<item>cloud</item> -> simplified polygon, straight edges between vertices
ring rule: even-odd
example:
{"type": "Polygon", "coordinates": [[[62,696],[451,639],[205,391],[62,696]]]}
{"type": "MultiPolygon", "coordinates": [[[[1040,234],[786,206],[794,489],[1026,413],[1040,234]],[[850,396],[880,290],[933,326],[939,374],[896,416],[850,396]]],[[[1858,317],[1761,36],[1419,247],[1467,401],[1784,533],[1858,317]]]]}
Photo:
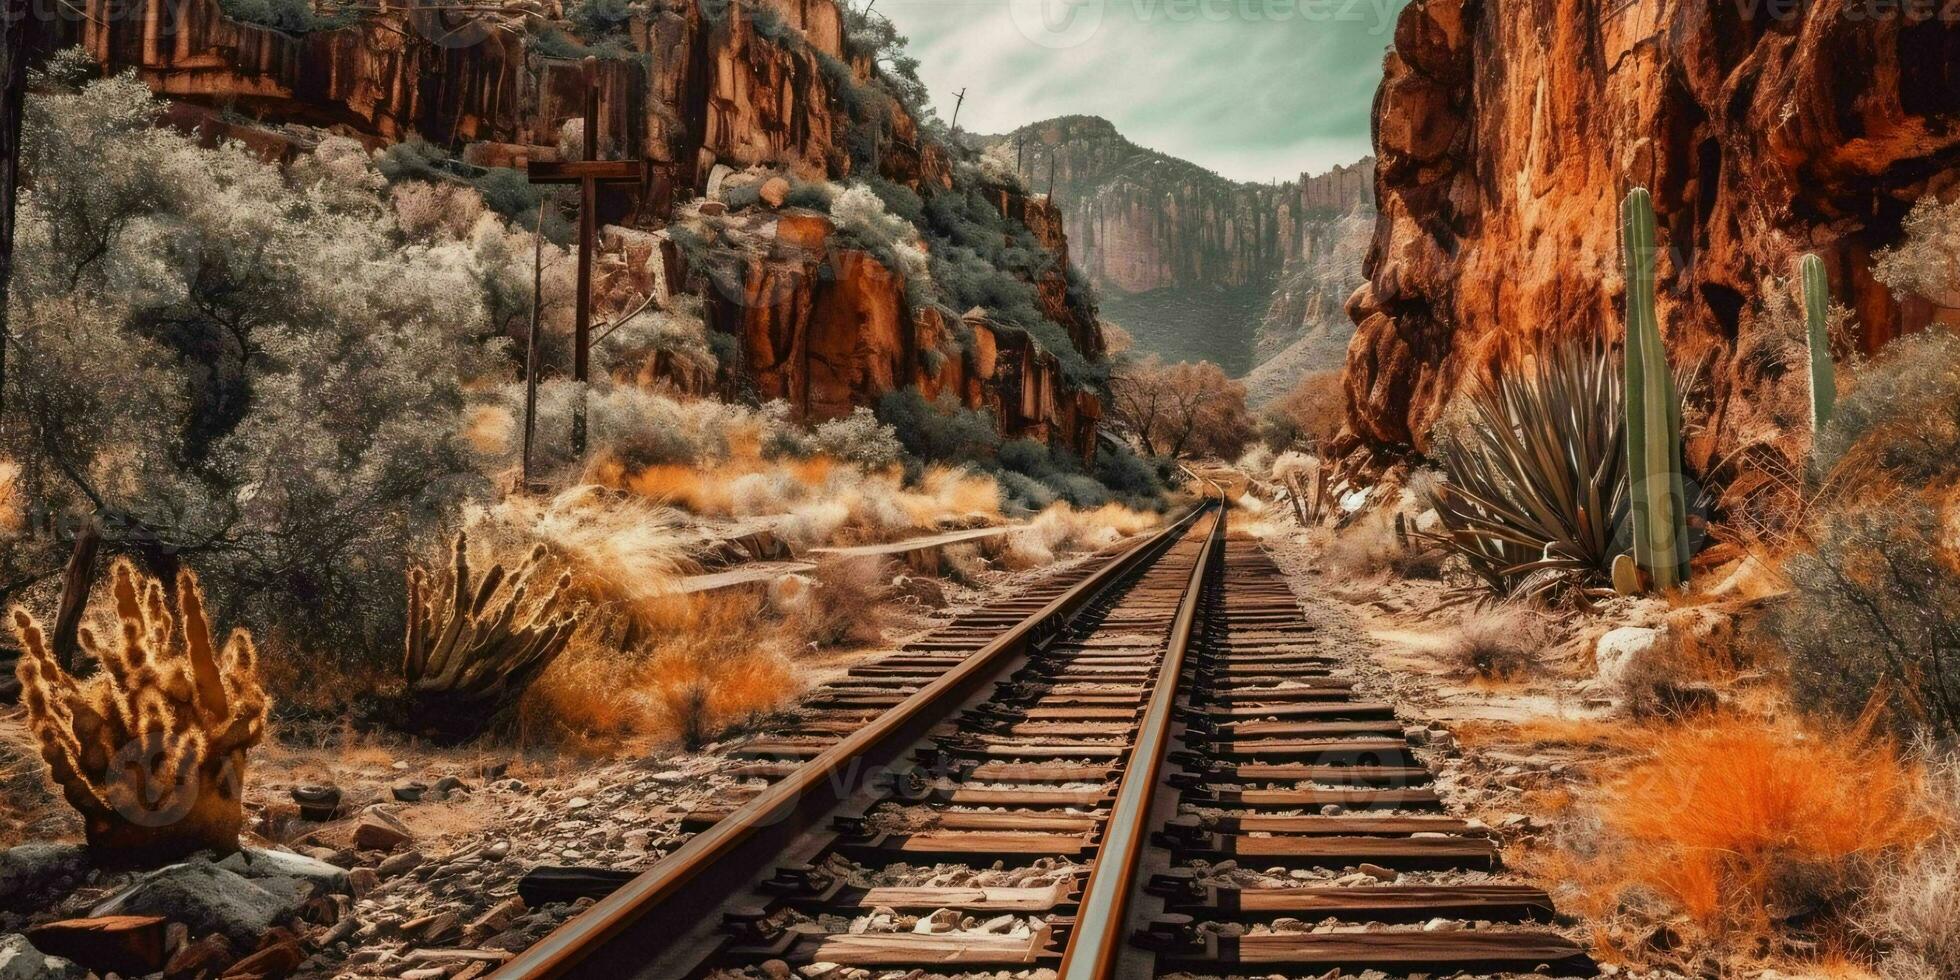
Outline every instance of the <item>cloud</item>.
{"type": "Polygon", "coordinates": [[[877,0],[877,7],[908,37],[941,118],[951,118],[955,91],[968,90],[959,123],[967,131],[1000,133],[1049,117],[1070,114],[1102,115],[1133,141],[1244,180],[1286,179],[1353,161],[1369,152],[1369,112],[1396,15],[1407,0],[877,0]]]}

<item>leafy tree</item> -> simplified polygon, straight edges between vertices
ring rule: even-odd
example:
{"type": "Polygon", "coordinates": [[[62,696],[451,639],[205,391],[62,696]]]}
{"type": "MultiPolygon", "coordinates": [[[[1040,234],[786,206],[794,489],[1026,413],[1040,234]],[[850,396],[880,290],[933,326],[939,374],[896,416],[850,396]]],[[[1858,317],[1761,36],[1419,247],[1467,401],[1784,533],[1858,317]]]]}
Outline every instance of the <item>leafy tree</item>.
{"type": "Polygon", "coordinates": [[[1125,360],[1111,377],[1109,414],[1113,422],[1133,437],[1147,455],[1177,459],[1200,457],[1236,458],[1253,435],[1253,425],[1247,409],[1243,385],[1230,379],[1218,365],[1207,361],[1166,365],[1153,355],[1125,360]]]}
{"type": "MultiPolygon", "coordinates": [[[[22,468],[18,491],[38,514],[89,515],[112,526],[111,543],[161,570],[189,556],[222,606],[240,610],[265,639],[288,639],[313,654],[391,658],[400,640],[402,571],[438,518],[482,483],[459,440],[466,382],[507,371],[486,305],[484,257],[473,240],[410,241],[381,191],[385,183],[358,146],[339,140],[285,172],[233,144],[208,150],[154,123],[158,107],[143,83],[125,75],[42,97],[29,106],[23,159],[33,189],[22,197],[18,271],[13,284],[18,361],[7,378],[7,413],[0,421],[0,451],[22,468]]],[[[0,546],[0,586],[14,593],[46,578],[62,560],[60,543],[43,534],[0,546]]]]}

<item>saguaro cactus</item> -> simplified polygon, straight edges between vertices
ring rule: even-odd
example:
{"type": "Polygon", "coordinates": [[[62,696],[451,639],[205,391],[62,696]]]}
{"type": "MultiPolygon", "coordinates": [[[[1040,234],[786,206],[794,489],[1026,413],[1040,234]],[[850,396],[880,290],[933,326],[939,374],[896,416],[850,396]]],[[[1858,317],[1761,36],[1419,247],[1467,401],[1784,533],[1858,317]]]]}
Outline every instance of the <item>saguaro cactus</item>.
{"type": "Polygon", "coordinates": [[[532,607],[522,625],[516,620],[526,607],[531,578],[545,550],[539,545],[513,577],[502,564],[493,564],[480,581],[472,581],[465,536],[459,533],[454,540],[450,579],[439,603],[431,575],[419,566],[409,573],[409,618],[403,671],[410,697],[404,725],[439,741],[461,741],[479,734],[511,708],[533,680],[565,649],[577,625],[577,613],[555,614],[571,583],[570,573],[561,574],[551,591],[532,607]]]}
{"type": "Polygon", "coordinates": [[[1822,260],[1816,254],[1805,254],[1800,261],[1799,268],[1806,323],[1807,344],[1809,353],[1813,434],[1827,425],[1833,414],[1836,397],[1835,367],[1831,352],[1828,323],[1830,297],[1828,280],[1822,260]]]}
{"type": "Polygon", "coordinates": [[[81,682],[63,669],[43,627],[23,609],[15,608],[12,621],[26,653],[18,666],[30,728],[65,799],[82,814],[88,845],[98,863],[117,866],[160,864],[200,850],[236,851],[243,818],[241,793],[247,750],[263,739],[267,702],[257,676],[255,647],[245,630],[233,631],[222,651],[215,650],[201,590],[188,569],[176,579],[177,616],[172,613],[162,585],[121,559],[112,570],[112,593],[120,626],[115,644],[100,642],[89,628],[79,631],[81,645],[104,669],[81,682]]]}
{"type": "Polygon", "coordinates": [[[1626,386],[1629,483],[1635,560],[1657,589],[1668,590],[1684,584],[1689,574],[1684,482],[1681,471],[1680,408],[1659,327],[1655,301],[1656,225],[1650,194],[1643,188],[1634,188],[1626,197],[1621,214],[1626,286],[1626,386]]]}

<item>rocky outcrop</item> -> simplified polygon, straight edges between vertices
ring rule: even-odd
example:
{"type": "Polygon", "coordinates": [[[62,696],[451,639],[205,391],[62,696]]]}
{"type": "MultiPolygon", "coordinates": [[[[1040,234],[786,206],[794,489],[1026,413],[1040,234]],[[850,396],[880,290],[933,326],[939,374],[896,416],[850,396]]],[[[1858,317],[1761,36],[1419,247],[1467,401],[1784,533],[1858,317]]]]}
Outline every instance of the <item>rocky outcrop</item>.
{"type": "MultiPolygon", "coordinates": [[[[1030,188],[1051,192],[1081,268],[1102,296],[1112,317],[1135,335],[1139,346],[1175,358],[1210,358],[1236,374],[1269,361],[1287,348],[1333,350],[1349,331],[1339,305],[1359,282],[1359,260],[1371,223],[1350,216],[1372,217],[1372,160],[1366,160],[1286,183],[1262,184],[1232,181],[1200,166],[1134,145],[1104,119],[1073,115],[1033,124],[1008,135],[984,138],[994,157],[1017,169],[1030,188]],[[1310,337],[1332,334],[1334,345],[1302,344],[1310,337]]],[[[1310,359],[1330,368],[1323,355],[1310,359]]]]}
{"type": "Polygon", "coordinates": [[[1782,343],[1767,319],[1753,315],[1771,276],[1790,276],[1797,255],[1814,250],[1827,261],[1834,294],[1857,314],[1860,346],[1869,351],[1941,314],[1924,303],[1902,301],[1872,280],[1873,253],[1898,241],[1901,218],[1919,197],[1960,191],[1960,35],[1949,22],[1837,0],[1797,5],[1667,4],[1644,0],[1546,10],[1517,0],[1418,0],[1402,12],[1375,107],[1380,215],[1367,263],[1368,286],[1348,305],[1359,332],[1349,351],[1346,378],[1352,444],[1380,455],[1429,448],[1429,431],[1464,378],[1565,335],[1622,336],[1616,205],[1633,184],[1651,188],[1661,224],[1660,308],[1670,354],[1677,365],[1701,364],[1710,394],[1688,444],[1691,465],[1746,461],[1759,452],[1789,455],[1800,440],[1803,369],[1786,358],[1760,356],[1782,343]]]}
{"type": "MultiPolygon", "coordinates": [[[[988,411],[1004,436],[1060,444],[1086,456],[1092,450],[1101,408],[1097,395],[1068,385],[1055,355],[1039,348],[1026,333],[994,325],[977,309],[953,325],[937,307],[909,310],[904,279],[869,253],[833,242],[833,224],[822,214],[793,208],[776,212],[757,209],[716,221],[715,233],[734,248],[707,256],[711,268],[692,270],[708,284],[708,318],[711,329],[735,338],[741,366],[725,379],[732,397],[787,401],[801,420],[812,423],[840,418],[896,389],[915,386],[928,400],[988,411]]],[[[1084,354],[1102,355],[1101,329],[1068,306],[1064,264],[1036,284],[1044,310],[1064,326],[1084,354]]],[[[1065,257],[1067,244],[1046,205],[1003,191],[995,198],[1009,218],[1025,214],[1038,239],[1065,257]]]]}

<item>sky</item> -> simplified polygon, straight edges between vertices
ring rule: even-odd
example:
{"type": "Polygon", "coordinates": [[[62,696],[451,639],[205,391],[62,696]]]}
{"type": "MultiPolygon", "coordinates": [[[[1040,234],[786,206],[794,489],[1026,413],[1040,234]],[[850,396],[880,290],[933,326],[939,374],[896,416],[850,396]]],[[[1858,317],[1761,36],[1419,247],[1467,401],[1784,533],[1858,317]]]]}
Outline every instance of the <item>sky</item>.
{"type": "Polygon", "coordinates": [[[1407,0],[876,0],[875,11],[887,15],[906,36],[942,120],[951,118],[955,91],[968,90],[959,126],[969,132],[1003,133],[1030,122],[1067,114],[1102,115],[1134,142],[1199,164],[1238,180],[1287,180],[1353,161],[1369,153],[1369,114],[1385,51],[1392,39],[1394,15],[1407,0]]]}

